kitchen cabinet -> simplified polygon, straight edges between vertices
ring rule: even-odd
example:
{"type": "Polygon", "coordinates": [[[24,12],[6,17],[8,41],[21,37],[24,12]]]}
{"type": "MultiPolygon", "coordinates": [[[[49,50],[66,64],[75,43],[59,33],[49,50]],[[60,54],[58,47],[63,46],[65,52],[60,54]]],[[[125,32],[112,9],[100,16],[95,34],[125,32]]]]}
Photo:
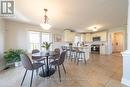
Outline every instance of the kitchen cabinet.
{"type": "Polygon", "coordinates": [[[70,31],[72,30],[64,30],[64,41],[69,42],[70,42],[74,41],[75,35],[77,33],[70,31]]]}
{"type": "Polygon", "coordinates": [[[74,41],[73,42],[75,41],[75,37],[76,33],[75,32],[71,32],[70,35],[70,41],[74,41]]]}
{"type": "Polygon", "coordinates": [[[106,54],[106,46],[105,45],[101,45],[100,48],[100,54],[106,54]]]}
{"type": "Polygon", "coordinates": [[[86,42],[91,42],[92,40],[91,34],[86,34],[86,42]]]}
{"type": "Polygon", "coordinates": [[[104,32],[100,32],[94,33],[92,34],[91,39],[93,39],[93,37],[100,37],[101,39],[101,41],[107,41],[107,32],[103,31],[104,32]]]}
{"type": "Polygon", "coordinates": [[[100,32],[101,41],[107,41],[107,32],[100,32]]]}
{"type": "Polygon", "coordinates": [[[86,41],[86,34],[81,34],[81,40],[82,42],[86,41]]]}

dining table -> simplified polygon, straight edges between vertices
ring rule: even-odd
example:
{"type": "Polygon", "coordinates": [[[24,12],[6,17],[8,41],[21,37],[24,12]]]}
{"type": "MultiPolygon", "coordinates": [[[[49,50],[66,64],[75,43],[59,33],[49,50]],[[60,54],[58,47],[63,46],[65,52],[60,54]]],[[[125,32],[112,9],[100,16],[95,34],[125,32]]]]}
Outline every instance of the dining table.
{"type": "Polygon", "coordinates": [[[55,68],[50,67],[49,61],[49,57],[52,56],[58,55],[53,51],[48,51],[50,52],[41,52],[32,54],[32,57],[34,57],[38,59],[44,57],[46,61],[45,64],[44,72],[43,70],[41,71],[40,71],[39,75],[42,77],[48,77],[54,74],[56,70],[55,69],[55,68]]]}

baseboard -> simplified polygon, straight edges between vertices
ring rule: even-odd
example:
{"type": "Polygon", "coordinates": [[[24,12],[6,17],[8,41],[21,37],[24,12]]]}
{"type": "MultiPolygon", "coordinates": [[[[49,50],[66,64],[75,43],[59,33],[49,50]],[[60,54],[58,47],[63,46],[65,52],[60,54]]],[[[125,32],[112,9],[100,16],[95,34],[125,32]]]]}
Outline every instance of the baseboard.
{"type": "Polygon", "coordinates": [[[130,87],[130,80],[122,79],[121,83],[130,87]]]}

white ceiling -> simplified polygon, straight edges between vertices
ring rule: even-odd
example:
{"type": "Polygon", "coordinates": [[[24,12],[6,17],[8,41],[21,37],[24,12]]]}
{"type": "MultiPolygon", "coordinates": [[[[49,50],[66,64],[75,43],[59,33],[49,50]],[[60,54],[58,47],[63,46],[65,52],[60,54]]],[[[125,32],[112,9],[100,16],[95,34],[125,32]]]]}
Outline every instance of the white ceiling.
{"type": "Polygon", "coordinates": [[[86,32],[88,27],[95,25],[97,25],[101,26],[101,29],[107,29],[124,25],[128,24],[127,23],[127,14],[128,4],[128,0],[15,0],[16,15],[13,19],[12,17],[11,20],[16,20],[38,25],[44,20],[44,13],[43,9],[46,8],[48,9],[49,24],[53,25],[52,26],[52,30],[54,28],[61,29],[65,29],[67,28],[72,29],[79,32],[86,32]]]}

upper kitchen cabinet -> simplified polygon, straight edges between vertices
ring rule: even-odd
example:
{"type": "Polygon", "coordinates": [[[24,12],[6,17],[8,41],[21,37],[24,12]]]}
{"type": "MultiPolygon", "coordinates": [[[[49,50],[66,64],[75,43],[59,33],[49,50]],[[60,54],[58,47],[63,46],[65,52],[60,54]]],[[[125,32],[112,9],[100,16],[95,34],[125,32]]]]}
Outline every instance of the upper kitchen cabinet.
{"type": "Polygon", "coordinates": [[[81,34],[81,40],[82,42],[86,41],[86,34],[81,34]]]}
{"type": "Polygon", "coordinates": [[[86,42],[91,42],[92,41],[92,37],[90,36],[93,36],[89,33],[87,34],[86,35],[86,42]]]}
{"type": "Polygon", "coordinates": [[[101,41],[107,41],[107,32],[103,31],[105,32],[100,32],[101,41]]]}
{"type": "Polygon", "coordinates": [[[76,33],[71,31],[71,30],[66,29],[65,31],[64,29],[64,41],[69,42],[75,41],[74,40],[75,36],[76,33]]]}
{"type": "Polygon", "coordinates": [[[97,37],[98,38],[99,36],[101,42],[102,41],[106,41],[107,39],[107,32],[103,31],[104,32],[98,32],[94,33],[91,35],[92,39],[92,40],[97,37]]]}
{"type": "Polygon", "coordinates": [[[76,32],[71,32],[70,35],[71,33],[70,38],[70,40],[74,42],[75,40],[76,32]]]}

